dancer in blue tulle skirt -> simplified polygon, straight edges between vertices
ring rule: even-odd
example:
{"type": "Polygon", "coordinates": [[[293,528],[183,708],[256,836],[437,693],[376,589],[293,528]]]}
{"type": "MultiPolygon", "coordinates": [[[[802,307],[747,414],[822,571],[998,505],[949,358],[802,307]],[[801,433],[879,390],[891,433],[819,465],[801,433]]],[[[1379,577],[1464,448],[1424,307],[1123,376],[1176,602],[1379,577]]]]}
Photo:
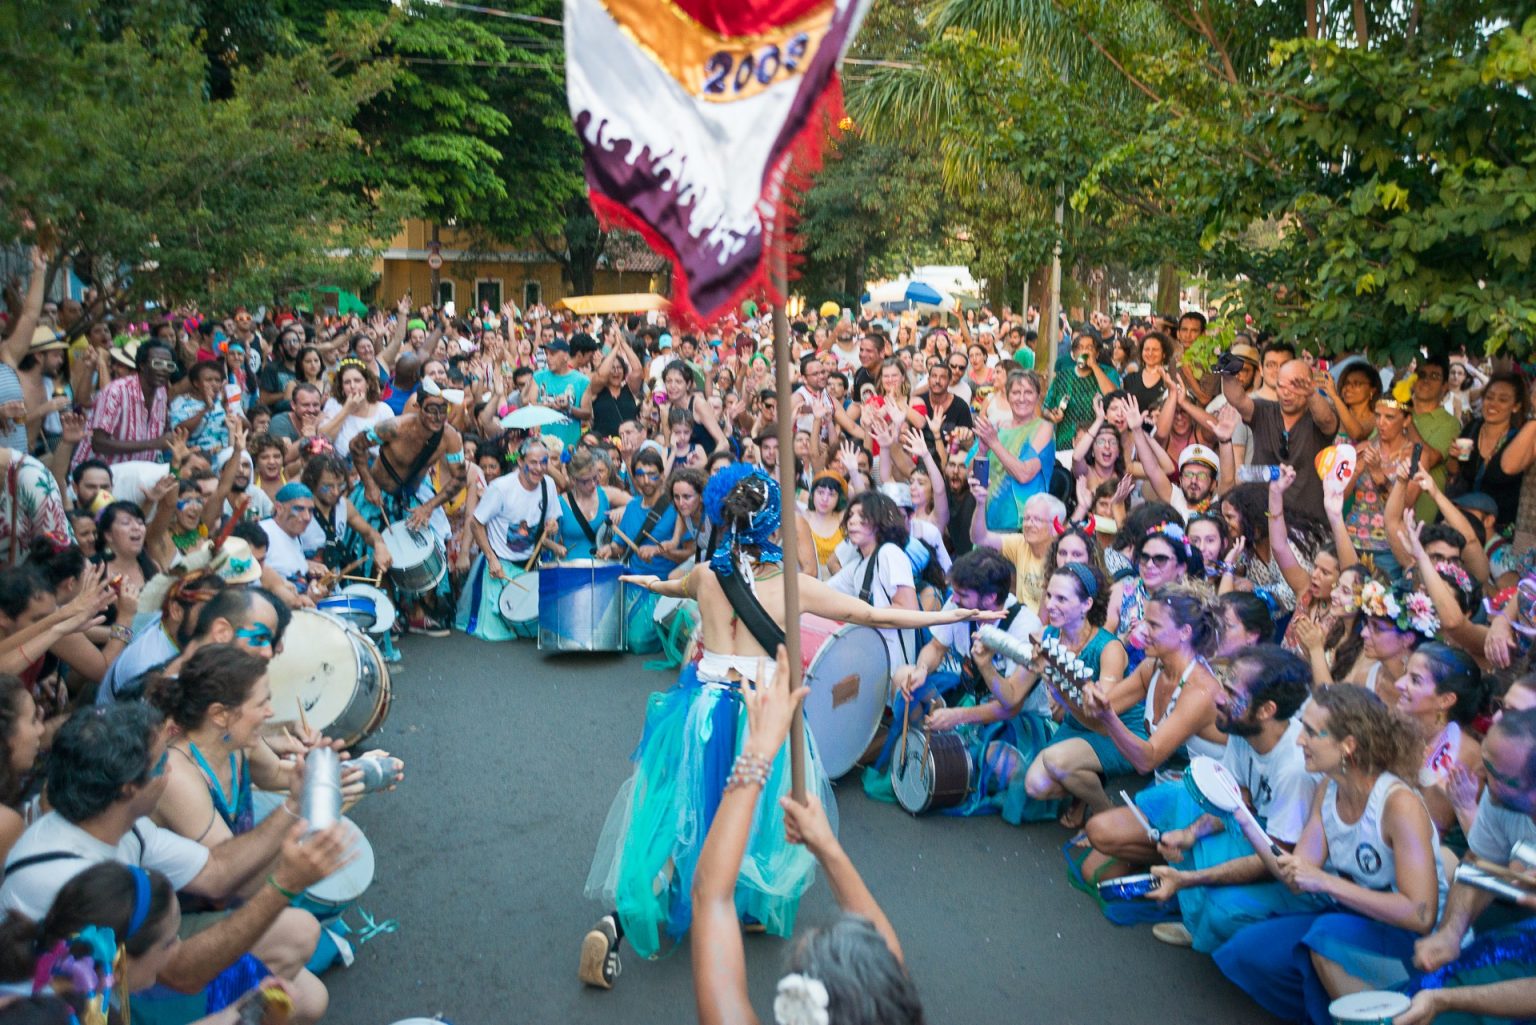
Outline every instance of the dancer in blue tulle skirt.
{"type": "MultiPolygon", "coordinates": [[[[697,858],[728,779],[734,774],[761,776],[764,789],[737,886],[737,906],[745,924],[784,937],[792,932],[798,901],[813,879],[815,859],[802,847],[787,843],[778,797],[790,791],[789,759],[785,753],[760,766],[742,752],[748,722],[739,689],[743,680],[762,681],[773,671],[773,655],[783,637],[784,607],[783,556],[777,538],[780,521],[780,493],[777,484],[760,469],[739,464],[714,475],[705,492],[705,506],[721,540],[710,561],[678,581],[646,576],[624,577],[625,582],[656,595],[693,598],[699,602],[703,643],[698,659],[684,668],[676,687],[650,696],[632,777],[620,788],[602,832],[586,887],[587,894],[612,909],[585,935],[578,976],[589,985],[610,989],[620,970],[619,943],[625,938],[642,957],[656,957],[683,938],[691,921],[690,889],[697,858]]],[[[967,609],[924,612],[874,607],[799,575],[800,611],[875,627],[912,628],[1002,615],[967,609]]],[[[807,738],[806,784],[835,818],[835,802],[812,737],[807,738]]]]}

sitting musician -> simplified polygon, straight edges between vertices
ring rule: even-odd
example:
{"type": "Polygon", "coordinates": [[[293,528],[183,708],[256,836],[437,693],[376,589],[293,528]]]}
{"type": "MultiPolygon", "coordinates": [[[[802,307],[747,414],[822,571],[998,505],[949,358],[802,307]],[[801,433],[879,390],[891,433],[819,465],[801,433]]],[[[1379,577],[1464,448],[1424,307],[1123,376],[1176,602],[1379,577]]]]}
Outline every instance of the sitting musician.
{"type": "MultiPolygon", "coordinates": [[[[1232,658],[1230,679],[1221,679],[1223,690],[1217,694],[1217,725],[1229,738],[1221,761],[1242,788],[1244,799],[1268,837],[1285,850],[1292,849],[1301,836],[1319,779],[1304,768],[1304,755],[1297,741],[1302,726],[1298,712],[1308,695],[1311,675],[1307,661],[1275,644],[1263,644],[1239,649],[1232,658]]],[[[1182,923],[1160,923],[1152,930],[1158,939],[1210,953],[1247,924],[1283,914],[1303,913],[1315,907],[1310,897],[1295,894],[1273,878],[1231,817],[1202,814],[1190,806],[1184,814],[1196,816],[1187,826],[1163,831],[1156,847],[1157,859],[1167,861],[1151,869],[1162,882],[1150,895],[1161,902],[1177,897],[1182,923]]],[[[1123,831],[1124,846],[1111,849],[1121,859],[1136,862],[1148,846],[1143,829],[1122,808],[1094,820],[1123,831]]],[[[1150,820],[1160,809],[1142,803],[1150,820]]]]}
{"type": "MultiPolygon", "coordinates": [[[[353,437],[348,451],[361,480],[350,499],[361,515],[379,531],[403,519],[416,531],[430,526],[441,540],[448,535],[448,523],[440,508],[463,488],[466,478],[461,434],[447,423],[449,403],[443,396],[427,396],[421,401],[418,412],[391,418],[353,437]],[[434,492],[428,472],[441,461],[449,470],[449,486],[434,492]]],[[[417,606],[407,620],[411,630],[430,636],[446,636],[448,632],[434,613],[436,602],[446,595],[451,583],[445,572],[436,595],[425,596],[421,602],[396,600],[402,611],[417,606]]],[[[354,534],[354,550],[363,549],[362,539],[354,534]]]]}
{"type": "MultiPolygon", "coordinates": [[[[1414,981],[1414,1010],[1424,1014],[1414,1021],[1457,1023],[1536,1019],[1536,918],[1527,917],[1511,925],[1480,932],[1477,940],[1463,947],[1465,935],[1494,899],[1494,894],[1459,880],[1452,885],[1437,930],[1415,943],[1414,966],[1428,974],[1414,981]]],[[[1504,711],[1491,727],[1481,747],[1487,783],[1467,842],[1476,864],[1499,868],[1523,868],[1528,875],[1536,869],[1530,858],[1536,841],[1536,709],[1511,710],[1507,701],[1504,711]]],[[[1518,903],[1523,913],[1536,910],[1536,888],[1518,903]]],[[[1510,689],[1528,695],[1528,688],[1523,681],[1510,689]]]]}
{"type": "Polygon", "coordinates": [[[492,480],[477,503],[470,527],[480,551],[461,595],[455,622],[457,628],[483,640],[498,641],[537,636],[537,617],[521,622],[507,622],[501,615],[500,600],[508,582],[534,570],[537,558],[546,552],[562,558],[566,550],[558,541],[562,506],[553,480],[548,477],[549,452],[542,440],[529,437],[520,448],[515,471],[492,480]]]}
{"type": "MultiPolygon", "coordinates": [[[[1022,667],[986,646],[976,635],[977,624],[969,622],[932,627],[933,638],[920,652],[914,664],[897,668],[892,679],[901,692],[896,701],[896,720],[900,722],[902,705],[942,693],[946,704],[929,714],[925,724],[931,731],[963,728],[980,774],[971,796],[955,813],[969,814],[1001,811],[1007,820],[1016,824],[1025,818],[1024,770],[1054,729],[1043,689],[1023,689],[1016,700],[1008,688],[1022,667]]],[[[1013,597],[1013,567],[998,552],[978,547],[954,562],[948,579],[953,596],[944,609],[962,607],[1006,612],[998,627],[1024,644],[1035,644],[1041,632],[1040,618],[1013,597]]],[[[1054,817],[1053,811],[1032,818],[1054,817]]]]}
{"type": "Polygon", "coordinates": [[[373,557],[375,572],[388,571],[392,565],[392,557],[380,533],[345,496],[347,473],[345,465],[335,454],[323,453],[312,457],[305,463],[301,478],[302,484],[309,488],[314,498],[314,517],[300,538],[306,557],[320,562],[333,572],[341,573],[353,562],[344,543],[349,528],[363,539],[373,557]]]}

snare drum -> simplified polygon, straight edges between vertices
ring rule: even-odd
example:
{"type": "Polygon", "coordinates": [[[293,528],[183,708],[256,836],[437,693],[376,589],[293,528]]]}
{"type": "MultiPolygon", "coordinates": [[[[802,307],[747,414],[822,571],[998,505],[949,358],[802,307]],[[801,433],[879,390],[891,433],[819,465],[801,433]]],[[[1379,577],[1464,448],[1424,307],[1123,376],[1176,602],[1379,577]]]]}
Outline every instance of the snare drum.
{"type": "Polygon", "coordinates": [[[804,684],[811,689],[805,700],[805,719],[816,741],[817,751],[829,778],[835,779],[855,768],[875,737],[887,704],[889,681],[888,650],[879,632],[870,627],[839,624],[813,615],[803,615],[802,620],[802,658],[806,666],[804,684]]]}
{"type": "Polygon", "coordinates": [[[332,614],[308,609],[296,609],[284,640],[284,650],[273,658],[268,671],[274,709],[280,718],[297,720],[299,706],[311,727],[351,748],[380,727],[387,716],[392,698],[389,672],[376,646],[367,636],[332,614]]]}
{"type": "Polygon", "coordinates": [[[1331,1002],[1328,1011],[1335,1025],[1390,1025],[1396,1017],[1408,1011],[1413,1001],[1405,994],[1389,991],[1364,991],[1346,995],[1331,1002]]]}
{"type": "Polygon", "coordinates": [[[389,576],[399,590],[408,597],[425,594],[434,590],[446,575],[447,563],[444,547],[441,541],[430,528],[422,530],[412,529],[405,520],[386,527],[381,533],[392,560],[389,576]]]}
{"type": "Polygon", "coordinates": [[[891,765],[891,783],[898,804],[914,815],[958,805],[970,791],[974,768],[968,748],[962,738],[953,732],[931,732],[915,728],[905,737],[905,753],[899,740],[891,765]]]}
{"type": "Polygon", "coordinates": [[[377,604],[372,598],[361,595],[339,592],[316,602],[316,608],[340,617],[361,630],[371,631],[377,620],[377,604]]]}
{"type": "Polygon", "coordinates": [[[293,902],[293,906],[309,911],[321,922],[341,915],[357,901],[374,881],[375,861],[371,845],[362,832],[351,820],[343,816],[342,821],[348,824],[354,835],[354,843],[350,852],[354,859],[331,875],[321,880],[306,890],[293,902]]]}
{"type": "Polygon", "coordinates": [[[626,636],[626,616],[619,576],[626,571],[621,562],[595,559],[578,559],[560,562],[542,569],[539,574],[537,616],[539,623],[538,645],[540,650],[561,651],[624,651],[626,636]]]}
{"type": "Polygon", "coordinates": [[[371,600],[374,605],[374,619],[371,625],[363,628],[368,633],[378,635],[387,634],[394,626],[396,619],[396,609],[392,601],[384,591],[371,585],[362,583],[354,583],[340,589],[337,593],[341,595],[352,595],[371,600]]]}

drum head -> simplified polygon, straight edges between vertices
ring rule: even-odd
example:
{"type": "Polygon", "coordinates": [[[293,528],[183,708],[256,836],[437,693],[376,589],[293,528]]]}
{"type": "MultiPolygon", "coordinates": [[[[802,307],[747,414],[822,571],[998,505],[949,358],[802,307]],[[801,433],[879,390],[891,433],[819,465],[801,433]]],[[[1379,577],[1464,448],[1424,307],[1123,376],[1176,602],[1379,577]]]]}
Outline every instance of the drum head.
{"type": "Polygon", "coordinates": [[[311,898],[335,905],[344,905],[357,900],[368,888],[374,879],[375,861],[371,845],[365,836],[353,821],[343,815],[342,820],[351,828],[355,841],[349,852],[354,856],[352,861],[331,875],[317,882],[306,891],[311,898]]]}
{"type": "Polygon", "coordinates": [[[375,616],[372,626],[367,628],[367,632],[377,635],[384,634],[391,630],[396,620],[396,610],[394,604],[385,592],[369,584],[355,583],[343,588],[337,593],[355,595],[372,600],[374,604],[375,616]]]}
{"type": "Polygon", "coordinates": [[[905,752],[901,740],[897,740],[891,763],[891,783],[897,803],[910,814],[919,814],[928,809],[932,799],[934,776],[924,732],[920,729],[909,729],[905,739],[905,752]]]}
{"type": "Polygon", "coordinates": [[[268,673],[276,718],[297,723],[301,704],[309,726],[323,733],[345,713],[352,700],[360,674],[357,641],[367,642],[340,619],[328,613],[307,609],[296,609],[285,636],[283,651],[271,660],[268,673]]]}
{"type": "Polygon", "coordinates": [[[435,536],[426,531],[421,531],[410,528],[407,522],[402,521],[389,526],[380,532],[389,551],[396,569],[404,569],[419,565],[427,560],[436,549],[435,536]]]}
{"type": "Polygon", "coordinates": [[[853,769],[873,738],[886,705],[889,683],[888,652],[884,640],[877,630],[863,626],[842,626],[825,642],[812,660],[804,681],[810,692],[805,701],[805,715],[828,777],[836,779],[853,769]]]}
{"type": "Polygon", "coordinates": [[[498,606],[502,618],[510,623],[534,621],[539,618],[539,589],[540,571],[532,571],[512,578],[507,581],[499,599],[498,606]]]}
{"type": "Polygon", "coordinates": [[[1388,991],[1365,991],[1346,995],[1331,1002],[1328,1011],[1333,1020],[1340,1025],[1390,1023],[1399,1015],[1407,1011],[1413,1002],[1405,994],[1388,991]]]}
{"type": "Polygon", "coordinates": [[[1218,761],[1207,756],[1195,756],[1186,772],[1204,803],[1223,813],[1232,813],[1242,804],[1240,787],[1227,769],[1218,761]]]}

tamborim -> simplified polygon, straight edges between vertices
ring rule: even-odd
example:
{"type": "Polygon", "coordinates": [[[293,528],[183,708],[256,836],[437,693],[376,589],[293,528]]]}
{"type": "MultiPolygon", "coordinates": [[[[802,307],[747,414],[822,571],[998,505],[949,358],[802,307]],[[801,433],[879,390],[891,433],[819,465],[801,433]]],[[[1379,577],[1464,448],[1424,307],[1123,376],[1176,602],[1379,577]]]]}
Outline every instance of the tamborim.
{"type": "Polygon", "coordinates": [[[912,728],[902,742],[898,741],[891,765],[891,781],[897,802],[908,812],[915,815],[960,804],[969,791],[973,770],[970,754],[963,739],[953,732],[933,732],[912,728]]]}
{"type": "Polygon", "coordinates": [[[1366,991],[1349,994],[1329,1003],[1329,1014],[1335,1025],[1391,1025],[1395,1018],[1408,1010],[1411,1005],[1411,998],[1401,993],[1386,991],[1366,991]]]}
{"type": "Polygon", "coordinates": [[[386,527],[381,533],[392,560],[389,576],[401,593],[412,596],[428,593],[437,587],[447,572],[447,562],[444,546],[432,529],[417,530],[410,527],[407,522],[402,521],[386,527]]]}
{"type": "Polygon", "coordinates": [[[274,710],[284,719],[295,717],[300,706],[310,727],[351,747],[381,726],[388,713],[391,695],[391,678],[375,644],[368,637],[332,614],[297,608],[285,636],[283,651],[272,659],[268,671],[274,710]]]}
{"type": "Polygon", "coordinates": [[[1155,875],[1146,873],[1125,876],[1100,882],[1098,886],[1099,895],[1106,900],[1118,900],[1122,901],[1147,898],[1150,893],[1160,885],[1160,881],[1155,875]]]}
{"type": "Polygon", "coordinates": [[[563,651],[624,651],[626,638],[626,618],[619,576],[625,571],[622,563],[608,560],[576,559],[545,566],[539,573],[537,614],[539,622],[538,645],[540,650],[563,651]]]}
{"type": "Polygon", "coordinates": [[[806,721],[816,742],[817,751],[829,778],[838,778],[853,769],[871,744],[886,707],[889,684],[889,655],[883,637],[871,627],[849,625],[835,628],[817,650],[812,644],[830,621],[807,615],[802,618],[802,655],[812,650],[803,683],[810,689],[804,705],[806,721]]]}

